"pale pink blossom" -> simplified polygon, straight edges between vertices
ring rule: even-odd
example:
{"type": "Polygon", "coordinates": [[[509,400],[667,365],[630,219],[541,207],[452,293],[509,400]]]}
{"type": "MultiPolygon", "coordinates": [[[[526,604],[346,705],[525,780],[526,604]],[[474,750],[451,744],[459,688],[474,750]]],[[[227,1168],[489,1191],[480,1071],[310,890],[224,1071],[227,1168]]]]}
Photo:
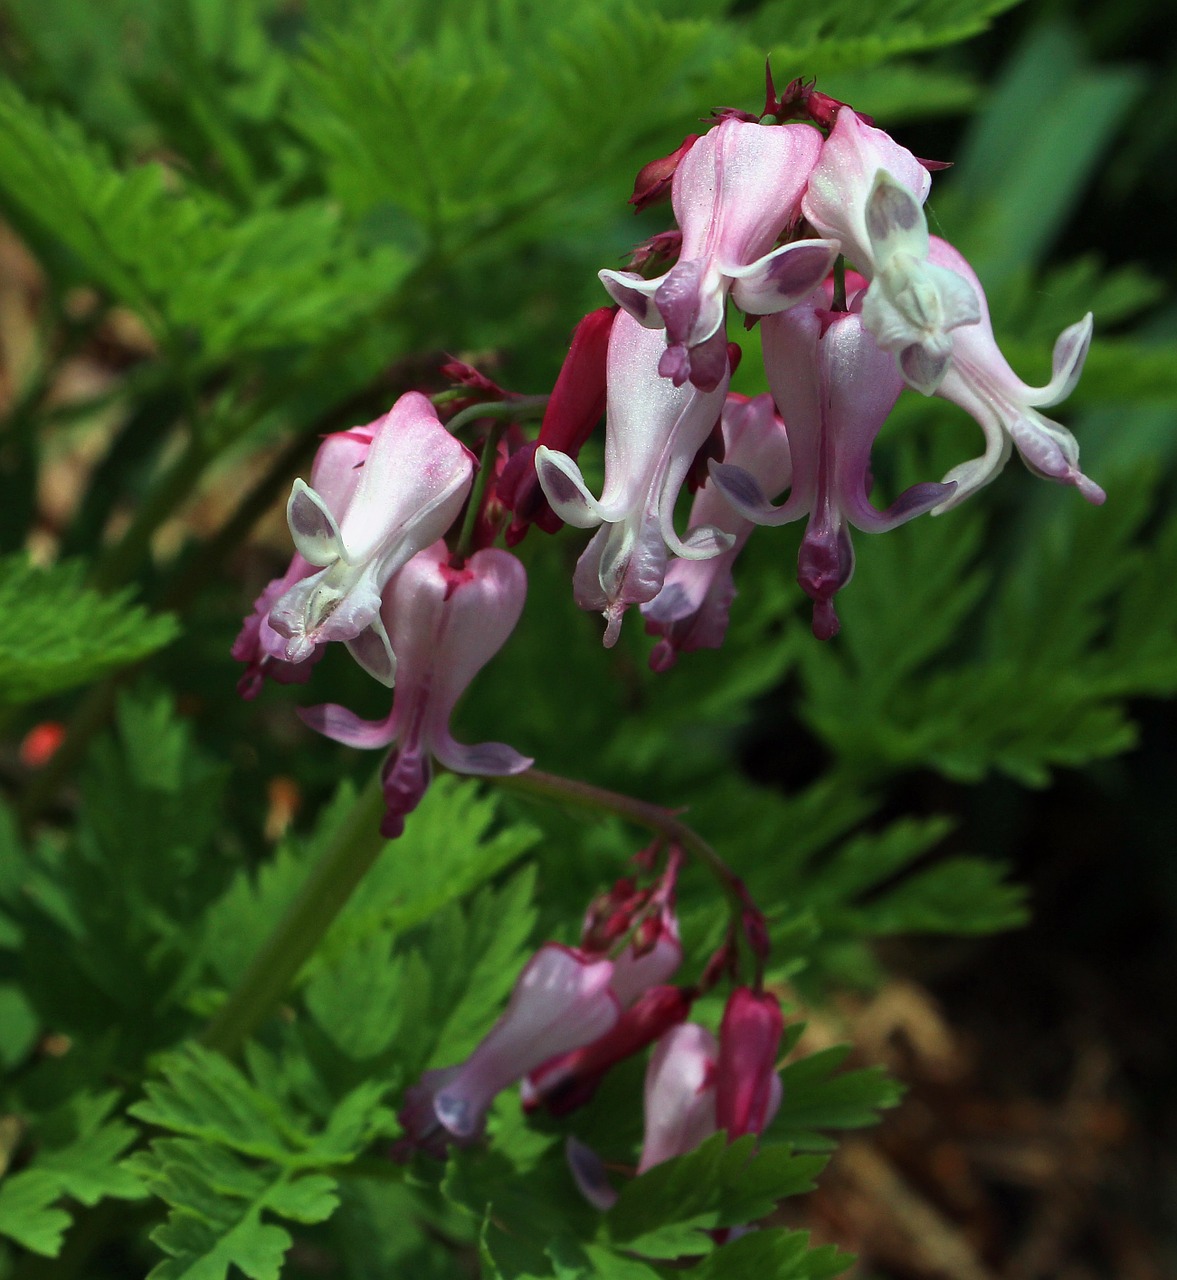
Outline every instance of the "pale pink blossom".
{"type": "Polygon", "coordinates": [[[798,557],[798,582],[814,602],[813,632],[825,640],[836,633],[839,625],[833,602],[835,594],[850,581],[855,562],[849,527],[873,533],[891,529],[945,501],[952,487],[924,483],[909,488],[882,512],[870,503],[870,454],[875,439],[904,385],[892,359],[879,348],[857,313],[829,311],[827,294],[822,292],[809,303],[761,322],[766,369],[773,396],[786,424],[793,469],[792,487],[785,503],[773,508],[758,478],[742,468],[728,464],[711,466],[712,479],[737,511],[756,524],[779,525],[806,515],[808,521],[798,557]]]}
{"type": "Polygon", "coordinates": [[[645,1128],[638,1168],[639,1174],[669,1159],[688,1153],[717,1131],[716,1098],[719,1046],[711,1033],[696,1023],[685,1023],[671,1029],[662,1037],[652,1054],[645,1078],[644,1095],[645,1128]]]}
{"type": "MultiPolygon", "coordinates": [[[[679,654],[702,648],[720,648],[727,630],[730,606],[736,594],[732,565],[756,525],[733,509],[714,482],[709,480],[695,495],[687,527],[712,526],[735,537],[732,546],[713,558],[701,561],[675,559],[668,568],[661,591],[653,600],[640,606],[647,632],[662,636],[650,655],[650,667],[662,672],[674,665],[679,654]]],[[[721,417],[725,462],[751,472],[764,492],[772,497],[790,484],[792,470],[786,430],[769,395],[749,398],[729,393],[721,417]]]]}
{"type": "Polygon", "coordinates": [[[751,314],[766,314],[786,308],[807,295],[828,272],[839,249],[832,241],[808,239],[773,248],[780,235],[796,218],[805,183],[822,147],[821,135],[809,125],[764,126],[728,118],[700,138],[676,161],[671,201],[683,238],[678,262],[666,275],[647,281],[636,273],[605,270],[598,274],[614,300],[642,324],[665,331],[666,348],[660,354],[658,372],[680,386],[688,381],[704,391],[714,391],[727,376],[725,305],[729,290],[737,306],[751,314]]]}
{"type": "MultiPolygon", "coordinates": [[[[287,640],[270,626],[269,616],[275,605],[296,585],[318,571],[297,551],[283,576],[270,582],[256,600],[231,650],[234,659],[248,665],[237,687],[244,698],[256,698],[265,677],[280,683],[301,683],[309,679],[314,658],[322,654],[318,648],[295,661],[286,659],[287,640]]],[[[373,436],[375,423],[326,435],[317,451],[311,473],[311,486],[340,520],[356,492],[373,436]]]]}
{"type": "Polygon", "coordinates": [[[433,759],[455,772],[476,775],[503,775],[521,772],[533,762],[503,743],[459,744],[451,735],[449,723],[455,704],[480,669],[497,653],[513,630],[523,609],[527,579],[521,563],[510,553],[494,548],[476,552],[461,569],[449,568],[446,544],[439,541],[407,562],[385,590],[382,618],[400,665],[391,711],[383,721],[367,722],[336,703],[300,710],[302,720],[331,739],[360,748],[377,748],[396,743],[383,769],[387,811],[382,831],[391,837],[401,833],[404,817],[420,802],[431,776],[433,759]]]}
{"type": "Polygon", "coordinates": [[[980,317],[980,299],[967,278],[929,259],[929,234],[922,206],[930,186],[930,175],[911,152],[843,107],[814,169],[801,208],[818,232],[840,240],[843,252],[870,284],[862,303],[862,320],[883,350],[893,353],[907,383],[924,394],[932,394],[946,373],[952,349],[952,334],[962,326],[975,325],[980,317]]]}
{"type": "Polygon", "coordinates": [[[1093,334],[1091,313],[1062,332],[1054,347],[1051,380],[1042,387],[1031,387],[1019,379],[1001,353],[995,341],[984,292],[970,265],[954,247],[937,237],[931,237],[930,261],[966,280],[980,299],[979,323],[954,331],[950,364],[936,394],[959,405],[973,416],[985,433],[986,451],[979,457],[950,469],[944,480],[957,486],[954,492],[937,508],[937,512],[953,507],[995,477],[1015,446],[1028,468],[1036,474],[1077,488],[1090,503],[1101,504],[1106,493],[1079,470],[1079,447],[1070,431],[1036,410],[1053,406],[1066,398],[1077,385],[1093,334]]]}
{"type": "Polygon", "coordinates": [[[730,536],[708,526],[697,527],[680,539],[674,528],[674,507],[691,462],[718,420],[727,388],[727,371],[713,392],[702,392],[690,385],[677,387],[657,373],[663,345],[661,334],[643,327],[627,314],[618,314],[609,341],[604,487],[600,499],[592,497],[576,462],[563,453],[540,446],[536,455],[536,471],[552,509],[565,522],[581,529],[600,526],[577,564],[573,591],[579,607],[601,612],[607,621],[604,643],[610,647],[618,637],[623,613],[629,605],[650,600],[661,590],[669,553],[690,559],[713,557],[730,544],[730,536]]]}
{"type": "Polygon", "coordinates": [[[288,523],[297,551],[316,571],[292,585],[270,610],[269,627],[286,640],[281,657],[288,662],[303,662],[321,643],[343,640],[358,662],[383,684],[394,684],[397,658],[380,616],[381,596],[387,582],[412,556],[441,537],[453,522],[469,492],[473,468],[473,457],[441,424],[430,401],[418,392],[403,395],[385,416],[372,425],[373,435],[352,497],[342,508],[326,494],[296,479],[287,508],[288,523]]]}
{"type": "Polygon", "coordinates": [[[518,977],[505,1011],[467,1060],[458,1066],[426,1072],[421,1081],[407,1092],[400,1120],[410,1142],[428,1147],[440,1128],[459,1143],[472,1141],[482,1133],[488,1108],[498,1093],[544,1061],[583,1045],[608,1032],[620,1015],[620,1006],[610,986],[613,966],[609,960],[588,958],[577,950],[549,942],[539,949],[518,977]]]}

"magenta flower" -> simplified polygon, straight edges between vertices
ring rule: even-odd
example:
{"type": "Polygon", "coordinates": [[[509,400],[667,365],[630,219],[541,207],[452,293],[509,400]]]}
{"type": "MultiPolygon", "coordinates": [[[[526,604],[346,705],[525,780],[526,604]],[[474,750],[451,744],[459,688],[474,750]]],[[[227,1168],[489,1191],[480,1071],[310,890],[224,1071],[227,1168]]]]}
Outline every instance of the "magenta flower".
{"type": "Polygon", "coordinates": [[[332,739],[358,748],[377,748],[396,743],[384,767],[384,788],[387,810],[382,832],[392,838],[402,833],[404,819],[419,803],[430,781],[432,758],[455,772],[476,775],[510,775],[527,769],[533,762],[503,743],[459,744],[450,734],[449,723],[455,704],[477,673],[504,644],[522,613],[527,579],[521,563],[508,552],[488,548],[474,554],[462,569],[450,569],[446,545],[440,541],[411,559],[386,588],[381,618],[400,665],[391,711],[383,721],[368,722],[338,704],[327,704],[299,711],[305,723],[332,739]]]}
{"type": "Polygon", "coordinates": [[[776,1059],[783,1030],[783,1018],[779,1001],[769,993],[739,986],[732,993],[725,1008],[720,1031],[720,1044],[716,1075],[716,1122],[731,1142],[747,1133],[761,1134],[771,1121],[780,1104],[783,1089],[776,1069],[776,1059]]]}
{"type": "Polygon", "coordinates": [[[959,273],[929,260],[929,236],[922,206],[930,186],[930,175],[913,154],[844,107],[816,163],[802,206],[806,217],[819,232],[837,237],[846,256],[871,283],[862,303],[862,319],[881,349],[893,353],[907,383],[924,394],[932,394],[944,376],[951,356],[953,330],[978,323],[981,304],[976,290],[959,273]]]}
{"type": "Polygon", "coordinates": [[[832,241],[809,239],[773,248],[780,234],[795,220],[806,181],[822,147],[821,134],[807,125],[764,126],[728,118],[678,156],[671,189],[674,212],[683,234],[679,262],[662,277],[648,281],[635,273],[607,270],[598,274],[615,301],[643,325],[665,331],[666,346],[659,356],[658,372],[680,386],[689,381],[703,391],[714,391],[727,376],[725,305],[729,290],[738,307],[757,316],[783,310],[808,295],[828,272],[839,249],[832,241]]]}
{"type": "Polygon", "coordinates": [[[959,405],[974,417],[984,432],[987,445],[982,456],[950,469],[944,481],[957,484],[955,491],[937,510],[952,508],[992,479],[1001,470],[1015,446],[1029,469],[1038,475],[1076,487],[1087,501],[1100,505],[1107,495],[1078,469],[1079,447],[1069,430],[1036,411],[1063,401],[1077,385],[1093,333],[1091,313],[1062,332],[1054,345],[1051,380],[1043,387],[1030,387],[1016,376],[997,347],[983,290],[967,261],[953,246],[933,236],[929,255],[932,263],[956,273],[974,289],[980,305],[979,323],[954,332],[951,361],[936,394],[959,405]]]}
{"type": "Polygon", "coordinates": [[[282,656],[287,662],[304,662],[317,646],[332,640],[344,641],[358,662],[383,684],[394,684],[397,658],[380,616],[381,595],[391,576],[415,554],[441,537],[454,521],[469,491],[473,468],[473,457],[441,424],[430,401],[418,392],[402,395],[387,415],[373,424],[373,435],[354,493],[345,506],[332,509],[331,497],[296,479],[287,508],[288,522],[297,551],[316,571],[292,585],[270,611],[269,626],[286,640],[282,656]]]}
{"type": "MultiPolygon", "coordinates": [[[[647,632],[662,636],[648,660],[652,669],[661,673],[675,664],[679,653],[721,646],[727,629],[730,605],[736,594],[732,571],[735,560],[755,526],[752,521],[735,512],[715,483],[710,480],[697,492],[689,518],[689,527],[712,526],[735,537],[732,546],[706,561],[675,559],[667,570],[662,589],[654,599],[640,606],[647,632]]],[[[787,434],[770,396],[746,397],[728,394],[721,417],[725,462],[754,474],[762,490],[771,497],[790,485],[792,471],[787,434]]]]}
{"type": "Polygon", "coordinates": [[[607,622],[604,644],[611,647],[618,637],[623,613],[629,605],[651,600],[661,589],[669,552],[689,559],[715,556],[729,544],[730,536],[706,526],[693,529],[684,540],[678,537],[673,522],[675,502],[690,465],[720,415],[727,384],[726,371],[715,391],[702,392],[691,386],[674,387],[657,373],[664,342],[660,333],[646,329],[626,314],[619,314],[612,328],[608,354],[608,383],[604,489],[599,500],[591,495],[575,461],[563,453],[540,446],[536,455],[536,471],[552,509],[565,522],[579,528],[600,527],[579,560],[574,577],[574,596],[579,607],[602,612],[607,622]]]}
{"type": "Polygon", "coordinates": [[[611,961],[591,959],[576,950],[550,942],[541,947],[519,976],[505,1011],[468,1059],[459,1066],[426,1072],[421,1081],[407,1092],[400,1120],[408,1138],[416,1145],[428,1147],[439,1127],[458,1142],[469,1142],[481,1135],[489,1106],[499,1092],[547,1060],[591,1041],[611,1030],[621,1011],[610,986],[613,967],[611,961]]]}
{"type": "MultiPolygon", "coordinates": [[[[264,677],[269,677],[280,683],[301,683],[309,679],[314,659],[322,653],[317,648],[295,662],[286,660],[286,639],[270,627],[269,616],[276,603],[294,586],[318,571],[297,551],[283,577],[271,581],[255,601],[252,612],[245,620],[231,651],[233,659],[248,664],[237,687],[242,696],[250,700],[259,694],[264,677]]],[[[374,424],[326,435],[316,454],[311,470],[311,487],[321,495],[326,504],[342,518],[356,491],[374,432],[374,424]]]]}
{"type": "Polygon", "coordinates": [[[922,483],[907,490],[883,512],[867,500],[871,485],[869,466],[873,442],[904,385],[891,358],[878,347],[859,314],[827,310],[828,299],[816,294],[813,302],[762,321],[762,340],[769,384],[786,424],[794,474],[790,494],[780,507],[772,507],[757,476],[735,465],[711,465],[712,480],[741,515],[755,523],[776,525],[809,516],[798,559],[798,582],[814,602],[813,629],[818,638],[829,639],[839,628],[832,599],[853,574],[854,556],[848,525],[867,532],[887,531],[947,500],[952,485],[922,483]]]}

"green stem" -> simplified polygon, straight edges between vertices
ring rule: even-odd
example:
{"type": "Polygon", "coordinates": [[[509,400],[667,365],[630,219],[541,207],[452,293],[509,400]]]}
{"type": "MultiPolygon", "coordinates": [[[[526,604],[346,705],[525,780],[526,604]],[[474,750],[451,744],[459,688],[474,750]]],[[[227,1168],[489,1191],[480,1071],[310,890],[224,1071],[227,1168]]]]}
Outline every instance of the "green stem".
{"type": "Polygon", "coordinates": [[[508,400],[487,402],[470,406],[456,414],[445,426],[451,434],[457,434],[471,422],[489,418],[511,420],[530,420],[542,416],[550,397],[546,395],[522,396],[508,400]]]}
{"type": "Polygon", "coordinates": [[[835,312],[847,312],[846,285],[845,275],[846,267],[845,257],[839,253],[833,266],[834,290],[831,310],[835,312]]]}
{"type": "Polygon", "coordinates": [[[378,834],[383,805],[381,779],[378,771],[357,799],[344,824],[302,884],[297,895],[253,959],[237,987],[200,1036],[201,1043],[225,1055],[235,1056],[243,1045],[279,1004],[306,961],[310,958],[336,917],[388,843],[378,834]]]}
{"type": "Polygon", "coordinates": [[[478,470],[474,478],[463,521],[455,547],[451,564],[461,564],[470,555],[484,496],[491,476],[494,471],[494,460],[500,439],[506,427],[506,422],[495,422],[486,436],[478,470]]]}

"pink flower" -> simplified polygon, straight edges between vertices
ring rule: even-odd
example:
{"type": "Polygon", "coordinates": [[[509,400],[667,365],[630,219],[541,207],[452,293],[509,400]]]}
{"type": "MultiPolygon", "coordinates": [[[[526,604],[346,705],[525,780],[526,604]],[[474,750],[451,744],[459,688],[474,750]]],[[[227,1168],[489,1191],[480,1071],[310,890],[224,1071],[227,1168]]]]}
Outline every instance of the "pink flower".
{"type": "MultiPolygon", "coordinates": [[[[276,604],[297,584],[316,573],[316,568],[296,552],[284,576],[270,582],[254,603],[253,611],[245,620],[231,651],[233,659],[248,664],[237,688],[247,700],[256,697],[266,676],[280,683],[301,683],[309,679],[314,659],[321,655],[317,648],[295,662],[286,660],[286,640],[270,626],[269,615],[276,604]]],[[[374,424],[326,435],[316,454],[311,470],[311,487],[321,495],[325,503],[342,518],[356,491],[373,436],[374,424]]]]}
{"type": "MultiPolygon", "coordinates": [[[[735,537],[731,547],[707,561],[675,559],[668,568],[662,589],[654,599],[640,606],[648,633],[662,636],[649,657],[652,670],[663,672],[675,664],[679,653],[721,646],[727,629],[730,605],[736,594],[732,571],[735,560],[756,525],[733,510],[714,482],[707,482],[696,494],[687,527],[712,526],[735,537]]],[[[721,419],[725,462],[754,474],[763,491],[773,496],[789,485],[792,471],[787,434],[770,396],[764,395],[751,400],[735,394],[728,394],[721,419]]]]}
{"type": "Polygon", "coordinates": [[[615,301],[645,326],[665,330],[667,348],[659,356],[658,372],[680,386],[688,381],[703,391],[714,391],[726,377],[725,301],[729,290],[738,307],[753,314],[766,314],[786,308],[805,297],[828,272],[838,251],[835,243],[811,238],[773,249],[777,238],[796,217],[805,183],[822,147],[821,134],[807,125],[764,126],[728,118],[677,156],[672,189],[673,208],[683,235],[679,262],[662,277],[647,281],[635,273],[606,270],[598,274],[615,301]]]}
{"type": "Polygon", "coordinates": [[[505,1011],[468,1059],[459,1066],[428,1072],[406,1095],[400,1119],[410,1141],[427,1147],[439,1126],[460,1143],[472,1141],[482,1133],[488,1108],[498,1093],[544,1061],[604,1035],[617,1021],[621,1010],[610,986],[613,966],[610,961],[590,959],[575,950],[552,943],[542,946],[519,976],[505,1011]]]}
{"type": "Polygon", "coordinates": [[[906,490],[886,511],[879,511],[867,500],[871,484],[869,465],[873,441],[897,399],[903,384],[892,360],[879,348],[857,313],[828,311],[828,299],[818,294],[811,303],[762,321],[762,339],[769,383],[786,425],[794,471],[789,497],[779,508],[771,506],[758,479],[748,471],[732,465],[711,465],[712,480],[741,515],[756,523],[774,525],[809,516],[798,559],[798,582],[814,602],[813,629],[818,638],[829,639],[839,628],[832,599],[853,574],[854,555],[848,526],[872,533],[891,529],[945,501],[952,487],[925,483],[906,490]]]}
{"type": "Polygon", "coordinates": [[[843,108],[814,168],[801,208],[817,231],[838,238],[847,257],[871,283],[862,304],[862,319],[881,349],[893,353],[908,385],[930,395],[945,375],[952,350],[952,331],[978,323],[981,303],[969,281],[956,272],[929,260],[929,235],[922,207],[930,186],[930,176],[914,155],[877,128],[870,126],[849,109],[843,108]]]}
{"type": "Polygon", "coordinates": [[[461,570],[449,569],[447,547],[439,541],[410,560],[386,588],[381,617],[400,663],[390,714],[382,721],[368,722],[338,704],[327,704],[299,711],[303,721],[331,739],[363,749],[397,744],[384,767],[384,787],[387,810],[382,832],[391,838],[402,833],[404,817],[419,804],[430,779],[432,758],[455,772],[478,775],[515,774],[533,763],[503,743],[458,744],[448,726],[455,704],[477,673],[504,644],[521,614],[526,592],[526,575],[520,562],[508,552],[492,548],[477,552],[461,570]]]}
{"type": "Polygon", "coordinates": [[[779,1002],[771,993],[740,987],[733,991],[726,1005],[720,1031],[720,1047],[716,1072],[716,1121],[718,1128],[725,1130],[730,1142],[747,1133],[760,1134],[771,1121],[780,1105],[782,1089],[775,1063],[783,1030],[783,1018],[779,1002]]]}
{"type": "Polygon", "coordinates": [[[639,1174],[669,1159],[688,1153],[717,1131],[716,1099],[717,1095],[716,1076],[720,1048],[713,1035],[698,1024],[686,1023],[671,1029],[662,1037],[650,1059],[645,1079],[644,1096],[645,1129],[642,1149],[637,1170],[639,1174]]]}
{"type": "Polygon", "coordinates": [[[986,446],[983,456],[954,467],[945,475],[945,482],[957,484],[955,491],[937,510],[952,508],[992,479],[1001,470],[1014,446],[1033,473],[1076,487],[1087,501],[1100,505],[1105,499],[1105,492],[1078,469],[1078,444],[1068,430],[1037,411],[1065,400],[1078,382],[1093,333],[1091,314],[1064,330],[1054,345],[1052,379],[1043,387],[1030,387],[1016,376],[996,346],[984,292],[969,264],[955,248],[937,237],[931,238],[930,261],[963,277],[975,291],[980,303],[979,323],[954,331],[951,361],[936,394],[961,406],[975,418],[985,434],[986,446]]]}
{"type": "Polygon", "coordinates": [[[730,537],[706,526],[694,529],[685,539],[678,538],[673,522],[675,502],[692,461],[718,419],[726,390],[726,372],[714,392],[702,392],[691,386],[675,388],[657,373],[664,342],[660,333],[643,328],[628,315],[619,314],[612,328],[608,354],[608,383],[604,489],[599,500],[591,495],[575,461],[563,453],[541,446],[536,453],[536,470],[551,507],[563,521],[581,529],[601,525],[579,560],[574,578],[574,594],[579,607],[602,611],[607,623],[604,644],[615,644],[626,607],[652,599],[662,586],[669,551],[685,558],[707,558],[726,548],[730,537]]]}
{"type": "Polygon", "coordinates": [[[288,662],[304,662],[318,645],[342,639],[358,662],[383,684],[393,685],[397,659],[380,616],[381,595],[391,576],[415,554],[441,537],[454,521],[470,489],[473,457],[441,424],[432,405],[425,396],[412,391],[401,397],[386,416],[372,425],[373,434],[355,490],[346,505],[332,504],[331,497],[296,479],[287,508],[288,522],[298,552],[316,571],[292,585],[270,611],[269,626],[287,641],[281,656],[288,662]]]}
{"type": "Polygon", "coordinates": [[[541,1063],[524,1079],[522,1093],[525,1109],[530,1111],[542,1105],[553,1115],[563,1115],[587,1103],[608,1071],[622,1061],[640,1052],[665,1034],[668,1029],[684,1021],[690,1011],[693,996],[683,988],[658,984],[647,989],[624,1011],[611,1029],[588,1044],[541,1063]]]}

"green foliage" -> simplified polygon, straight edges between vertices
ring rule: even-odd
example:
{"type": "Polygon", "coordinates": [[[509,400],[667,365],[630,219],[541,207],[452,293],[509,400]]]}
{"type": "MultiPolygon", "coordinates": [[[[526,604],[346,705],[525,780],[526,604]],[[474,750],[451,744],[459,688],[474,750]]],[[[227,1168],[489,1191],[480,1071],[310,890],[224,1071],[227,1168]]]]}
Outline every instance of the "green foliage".
{"type": "Polygon", "coordinates": [[[304,1224],[325,1221],[338,1205],[336,1170],[353,1162],[373,1141],[395,1133],[394,1115],[381,1104],[386,1087],[377,1081],[362,1085],[343,1098],[321,1124],[299,1111],[295,1097],[262,1090],[220,1056],[192,1045],[162,1060],[159,1079],[146,1084],[146,1098],[130,1109],[143,1122],[182,1136],[155,1138],[148,1150],[133,1155],[125,1166],[172,1208],[167,1222],[152,1233],[152,1239],[169,1257],[150,1272],[158,1280],[216,1280],[236,1265],[253,1280],[275,1280],[292,1237],[273,1217],[304,1224]]]}
{"type": "MultiPolygon", "coordinates": [[[[223,651],[248,589],[220,572],[247,518],[188,559],[148,536],[185,496],[237,469],[253,484],[257,440],[340,429],[432,376],[443,348],[505,358],[504,385],[546,390],[576,314],[602,301],[593,273],[664,223],[623,208],[636,166],[671,149],[711,106],[758,107],[766,52],[780,86],[800,73],[890,125],[979,108],[953,172],[937,178],[931,222],[978,265],[1010,364],[1033,382],[1059,329],[1094,309],[1101,333],[1068,413],[1110,501],[1101,512],[1010,473],[967,509],[860,542],[836,642],[816,645],[794,582],[795,535],[762,531],[743,554],[728,643],[654,679],[636,610],[614,651],[568,598],[578,535],[524,543],[532,596],[523,625],[460,711],[460,737],[505,737],[552,769],[689,811],[766,911],[773,944],[768,980],[812,1000],[880,976],[874,941],[898,933],[978,933],[1021,924],[1025,905],[995,850],[959,822],[971,786],[999,774],[1034,788],[1132,747],[1131,701],[1177,691],[1177,522],[1166,511],[1175,457],[1173,312],[1139,323],[1166,293],[1156,266],[1046,261],[1098,174],[1117,184],[1108,146],[1148,90],[1129,148],[1156,144],[1164,94],[1132,68],[1095,65],[1066,28],[1036,30],[991,89],[969,55],[915,57],[984,29],[1006,0],[730,4],[725,0],[568,0],[558,21],[536,0],[109,0],[11,0],[0,45],[0,206],[45,273],[33,358],[11,378],[17,404],[0,459],[15,488],[5,544],[24,546],[45,444],[95,430],[107,451],[62,545],[88,551],[128,506],[143,542],[107,559],[149,600],[186,600],[186,626],[137,604],[132,585],[97,594],[81,561],[39,571],[11,557],[0,580],[0,696],[10,707],[89,683],[156,655],[152,686],[125,695],[48,821],[0,815],[0,1108],[20,1132],[0,1186],[0,1230],[11,1253],[59,1254],[72,1220],[103,1200],[138,1201],[169,1280],[316,1272],[445,1280],[478,1264],[489,1278],[656,1280],[692,1268],[704,1280],[835,1276],[846,1260],[795,1231],[765,1228],[718,1247],[709,1232],[756,1220],[811,1184],[838,1131],[872,1123],[900,1092],[877,1068],[843,1071],[844,1049],[792,1058],[799,1027],[790,1026],[782,1108],[762,1144],[712,1142],[635,1178],[643,1060],[622,1064],[574,1118],[525,1117],[510,1094],[491,1113],[488,1143],[404,1169],[386,1159],[400,1098],[422,1070],[459,1063],[493,1024],[539,938],[575,939],[584,902],[621,873],[642,837],[622,823],[496,797],[481,783],[438,777],[401,838],[388,845],[235,1063],[198,1046],[204,1020],[237,988],[356,808],[353,755],[299,733],[281,692],[239,708],[223,651]],[[92,404],[60,405],[71,361],[117,341],[128,307],[152,337],[92,404]],[[620,1200],[602,1215],[580,1197],[563,1152],[568,1132],[603,1152],[620,1200]],[[274,849],[260,836],[262,784],[285,781],[306,807],[274,849]]],[[[878,448],[879,489],[938,475],[975,445],[975,431],[947,405],[907,398],[878,448]]],[[[693,865],[680,882],[684,982],[694,981],[727,926],[712,880],[693,865]]],[[[695,1016],[716,1025],[720,988],[698,1002],[695,1016]]],[[[762,390],[750,358],[740,388],[762,390]]]]}
{"type": "Polygon", "coordinates": [[[365,316],[394,291],[411,264],[404,254],[389,245],[358,254],[344,233],[338,210],[326,203],[308,200],[288,211],[262,208],[243,220],[226,202],[151,161],[123,172],[68,118],[41,112],[9,85],[0,90],[0,191],[7,206],[39,243],[53,242],[50,260],[58,262],[66,281],[92,281],[140,313],[160,342],[170,345],[181,360],[217,361],[230,353],[280,348],[301,342],[321,342],[365,316]]]}
{"type": "Polygon", "coordinates": [[[71,1213],[59,1203],[66,1198],[89,1207],[108,1197],[125,1200],[141,1199],[145,1193],[138,1180],[118,1162],[135,1138],[135,1131],[129,1125],[109,1117],[119,1095],[110,1092],[98,1096],[80,1091],[60,1107],[43,1118],[35,1132],[39,1145],[27,1166],[0,1179],[0,1232],[32,1252],[51,1257],[58,1253],[64,1233],[71,1221],[71,1213]]]}
{"type": "Polygon", "coordinates": [[[148,693],[120,698],[116,733],[97,742],[83,779],[84,817],[68,844],[43,839],[26,849],[9,821],[0,832],[0,861],[12,868],[11,879],[0,879],[0,900],[15,930],[8,944],[30,1004],[43,1024],[83,1040],[77,1055],[105,1065],[111,1055],[134,1064],[148,1046],[161,1044],[183,1024],[182,1003],[200,973],[192,937],[209,902],[219,893],[230,864],[216,852],[215,837],[224,771],[194,744],[189,727],[176,718],[166,695],[148,693]]]}
{"type": "Polygon", "coordinates": [[[169,615],[150,615],[143,606],[133,603],[134,592],[131,588],[105,596],[85,586],[86,567],[79,561],[41,570],[19,554],[0,561],[0,702],[11,705],[29,702],[91,682],[110,671],[135,663],[171,643],[180,632],[176,619],[169,615]]]}

